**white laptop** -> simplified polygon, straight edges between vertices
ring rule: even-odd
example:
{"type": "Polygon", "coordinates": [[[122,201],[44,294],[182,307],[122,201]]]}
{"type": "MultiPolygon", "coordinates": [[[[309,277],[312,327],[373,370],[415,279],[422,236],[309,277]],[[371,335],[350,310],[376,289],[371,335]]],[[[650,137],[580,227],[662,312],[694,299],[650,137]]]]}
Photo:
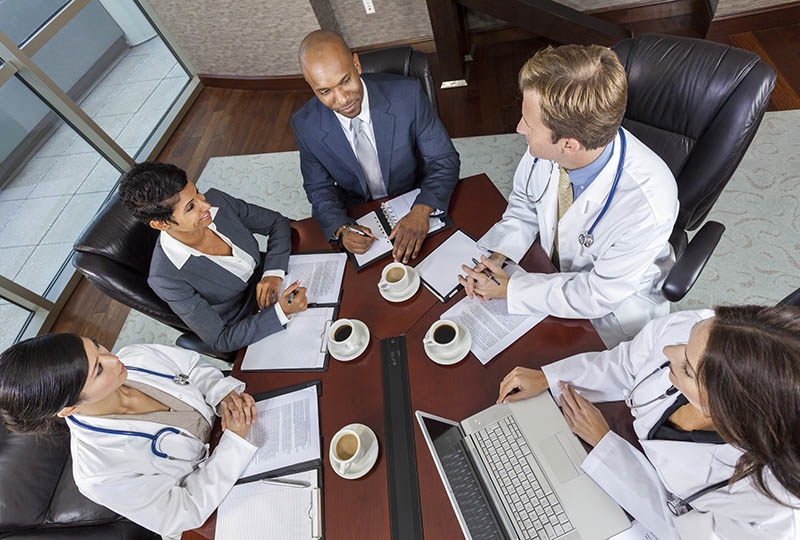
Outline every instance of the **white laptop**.
{"type": "Polygon", "coordinates": [[[548,391],[536,397],[507,404],[494,405],[459,423],[420,411],[416,415],[464,534],[467,540],[525,540],[529,539],[590,540],[607,539],[630,527],[630,523],[622,509],[579,468],[586,454],[578,439],[571,431],[548,391]]]}

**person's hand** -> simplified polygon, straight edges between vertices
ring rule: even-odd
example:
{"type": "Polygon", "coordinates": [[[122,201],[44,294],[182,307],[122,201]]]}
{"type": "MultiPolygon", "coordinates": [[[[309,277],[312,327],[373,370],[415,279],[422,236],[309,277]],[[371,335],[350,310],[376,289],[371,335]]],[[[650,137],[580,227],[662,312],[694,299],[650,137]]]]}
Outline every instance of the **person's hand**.
{"type": "MultiPolygon", "coordinates": [[[[476,293],[475,292],[474,288],[476,281],[472,277],[467,276],[462,284],[464,285],[466,293],[470,298],[477,298],[481,300],[484,298],[476,293]]],[[[490,255],[489,260],[494,261],[498,266],[502,267],[507,258],[506,256],[497,252],[495,252],[490,255]]],[[[476,272],[482,273],[487,267],[481,262],[472,269],[476,272]]]]}
{"type": "Polygon", "coordinates": [[[459,283],[464,286],[467,293],[470,298],[488,299],[499,298],[506,298],[509,278],[508,274],[502,269],[501,265],[489,258],[481,255],[481,263],[473,269],[465,265],[461,267],[467,276],[458,275],[458,279],[459,283]],[[499,286],[481,271],[487,268],[499,283],[499,286]]]}
{"type": "Polygon", "coordinates": [[[562,408],[566,421],[573,432],[587,443],[593,447],[597,445],[600,441],[610,430],[607,422],[598,408],[579,394],[570,386],[562,382],[558,382],[562,393],[561,398],[562,408]]]}
{"type": "Polygon", "coordinates": [[[406,265],[410,258],[416,258],[428,233],[430,226],[429,218],[432,211],[432,207],[422,204],[417,204],[412,207],[410,212],[398,222],[392,230],[389,236],[389,240],[394,240],[394,245],[392,254],[395,261],[401,261],[406,265]]]}
{"type": "Polygon", "coordinates": [[[521,367],[517,367],[507,374],[501,382],[497,403],[507,403],[535,396],[550,388],[542,370],[538,370],[521,367]]]}
{"type": "Polygon", "coordinates": [[[244,439],[256,417],[255,407],[255,403],[251,395],[243,393],[236,395],[239,400],[234,400],[228,399],[236,392],[231,392],[220,404],[222,414],[221,421],[223,431],[230,430],[244,439]]]}
{"type": "Polygon", "coordinates": [[[282,282],[282,278],[275,276],[264,276],[259,282],[256,287],[256,296],[259,309],[263,309],[272,304],[279,298],[280,286],[282,282]]]}
{"type": "Polygon", "coordinates": [[[337,235],[341,233],[341,242],[345,249],[350,252],[356,254],[363,254],[368,250],[375,238],[370,229],[367,227],[355,224],[351,224],[350,227],[361,231],[367,234],[369,236],[363,236],[348,230],[343,226],[337,231],[337,235]]]}
{"type": "Polygon", "coordinates": [[[295,281],[282,293],[279,300],[279,304],[285,315],[288,315],[306,310],[307,306],[306,288],[299,285],[300,281],[295,281]],[[293,297],[291,297],[293,292],[297,291],[293,297]]]}

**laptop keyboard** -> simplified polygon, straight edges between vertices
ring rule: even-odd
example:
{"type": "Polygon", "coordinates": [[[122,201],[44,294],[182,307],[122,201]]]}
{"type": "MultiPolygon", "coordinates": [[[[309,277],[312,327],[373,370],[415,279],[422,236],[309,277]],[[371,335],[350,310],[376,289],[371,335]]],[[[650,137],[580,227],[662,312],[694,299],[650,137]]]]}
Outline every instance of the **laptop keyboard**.
{"type": "Polygon", "coordinates": [[[459,447],[440,455],[442,464],[467,526],[473,540],[503,540],[497,524],[492,518],[492,513],[487,500],[473,472],[463,449],[459,447]]]}
{"type": "Polygon", "coordinates": [[[552,540],[571,532],[574,528],[546,478],[541,474],[535,474],[527,458],[536,460],[512,415],[475,433],[474,438],[483,451],[488,466],[499,485],[499,489],[510,509],[514,520],[526,539],[552,540]]]}

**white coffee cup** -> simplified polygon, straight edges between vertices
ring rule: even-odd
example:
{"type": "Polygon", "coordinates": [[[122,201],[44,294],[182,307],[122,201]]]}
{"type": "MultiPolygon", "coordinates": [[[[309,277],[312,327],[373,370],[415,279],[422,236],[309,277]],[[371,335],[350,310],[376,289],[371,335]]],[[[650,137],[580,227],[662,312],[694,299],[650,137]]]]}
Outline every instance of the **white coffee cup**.
{"type": "Polygon", "coordinates": [[[390,294],[398,294],[408,289],[409,284],[409,276],[408,267],[400,262],[392,262],[383,268],[380,281],[377,286],[384,292],[390,294]]]}
{"type": "Polygon", "coordinates": [[[364,442],[357,431],[347,428],[341,428],[334,436],[331,442],[332,458],[340,472],[347,473],[352,466],[360,461],[364,454],[364,442]]]}
{"type": "Polygon", "coordinates": [[[328,347],[330,351],[337,355],[346,356],[355,353],[359,348],[363,342],[362,330],[355,320],[343,319],[336,320],[331,326],[328,333],[328,347]]]}
{"type": "Polygon", "coordinates": [[[459,326],[455,321],[444,319],[440,319],[433,323],[424,337],[423,342],[434,355],[447,356],[455,352],[462,338],[459,326]]]}

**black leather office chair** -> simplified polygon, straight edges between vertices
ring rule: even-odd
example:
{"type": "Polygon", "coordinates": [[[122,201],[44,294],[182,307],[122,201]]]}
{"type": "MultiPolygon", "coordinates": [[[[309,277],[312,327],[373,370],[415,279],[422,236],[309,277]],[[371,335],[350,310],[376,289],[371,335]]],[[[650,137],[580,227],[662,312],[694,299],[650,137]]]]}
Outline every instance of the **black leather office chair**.
{"type": "Polygon", "coordinates": [[[115,300],[184,333],[176,341],[176,345],[230,362],[234,361],[235,353],[219,353],[214,351],[195,334],[148,285],[147,281],[152,253],[159,233],[135,219],[123,206],[115,193],[84,230],[74,245],[75,253],[73,264],[93,285],[115,300]]]}
{"type": "Polygon", "coordinates": [[[393,47],[365,52],[358,54],[363,73],[391,73],[419,79],[425,92],[432,104],[434,111],[438,114],[435,86],[425,54],[408,46],[393,47]]]}
{"type": "Polygon", "coordinates": [[[0,424],[0,507],[0,539],[81,540],[160,540],[159,536],[121,517],[112,511],[89,500],[80,493],[73,480],[68,433],[66,429],[52,434],[39,435],[12,433],[0,424]]]}
{"type": "Polygon", "coordinates": [[[776,79],[775,71],[754,53],[708,41],[674,36],[643,35],[621,41],[613,47],[628,75],[628,102],[623,126],[657,153],[669,166],[677,181],[680,209],[670,241],[678,259],[663,284],[662,291],[667,299],[674,302],[683,298],[695,282],[719,241],[725,228],[721,223],[708,221],[688,243],[687,231],[695,230],[704,220],[741,161],[760,124],[776,79]]]}
{"type": "Polygon", "coordinates": [[[785,305],[789,306],[800,307],[800,289],[797,289],[792,293],[778,303],[778,305],[785,305]]]}

